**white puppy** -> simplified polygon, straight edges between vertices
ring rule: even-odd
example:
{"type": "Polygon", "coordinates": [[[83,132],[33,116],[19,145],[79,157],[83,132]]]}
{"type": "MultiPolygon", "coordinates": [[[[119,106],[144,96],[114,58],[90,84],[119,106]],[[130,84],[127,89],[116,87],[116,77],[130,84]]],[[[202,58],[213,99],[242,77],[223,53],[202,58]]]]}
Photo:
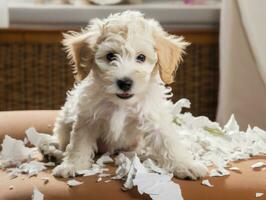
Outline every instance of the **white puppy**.
{"type": "Polygon", "coordinates": [[[156,161],[158,165],[172,172],[178,177],[196,179],[207,174],[207,169],[201,164],[195,161],[180,141],[173,119],[173,104],[169,99],[171,90],[164,85],[172,82],[179,62],[184,49],[188,44],[183,38],[167,34],[157,22],[151,19],[145,19],[141,13],[132,11],[127,11],[110,16],[103,20],[96,19],[91,21],[90,25],[80,33],[74,33],[66,34],[63,42],[74,65],[76,79],[80,81],[68,95],[67,100],[56,120],[53,136],[41,142],[40,149],[48,157],[56,157],[59,161],[64,153],[63,162],[53,170],[55,176],[69,177],[74,175],[77,170],[86,169],[91,166],[95,154],[99,149],[97,143],[101,140],[108,152],[113,152],[118,149],[127,150],[133,150],[143,158],[149,157],[156,161]]]}

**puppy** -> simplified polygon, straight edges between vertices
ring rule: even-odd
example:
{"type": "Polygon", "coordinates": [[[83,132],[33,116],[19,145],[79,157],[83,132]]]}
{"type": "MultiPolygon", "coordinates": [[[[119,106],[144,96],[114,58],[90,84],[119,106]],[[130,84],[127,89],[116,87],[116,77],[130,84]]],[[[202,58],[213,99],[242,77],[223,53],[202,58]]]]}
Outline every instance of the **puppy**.
{"type": "Polygon", "coordinates": [[[100,141],[110,153],[118,149],[134,151],[143,159],[148,157],[156,161],[159,166],[174,173],[176,177],[195,179],[202,177],[207,173],[206,167],[194,160],[179,138],[176,126],[173,122],[173,111],[174,105],[169,99],[171,90],[164,85],[173,83],[175,72],[185,48],[189,44],[180,37],[170,35],[163,30],[159,23],[151,19],[145,19],[141,13],[132,10],[112,15],[103,20],[97,19],[92,20],[87,28],[78,33],[74,32],[64,35],[63,43],[73,64],[75,77],[78,82],[69,93],[65,104],[62,108],[56,120],[53,135],[42,141],[39,147],[46,157],[54,157],[58,160],[63,159],[62,163],[53,170],[54,176],[67,177],[75,176],[75,171],[90,168],[95,154],[99,149],[97,143],[100,141]]]}

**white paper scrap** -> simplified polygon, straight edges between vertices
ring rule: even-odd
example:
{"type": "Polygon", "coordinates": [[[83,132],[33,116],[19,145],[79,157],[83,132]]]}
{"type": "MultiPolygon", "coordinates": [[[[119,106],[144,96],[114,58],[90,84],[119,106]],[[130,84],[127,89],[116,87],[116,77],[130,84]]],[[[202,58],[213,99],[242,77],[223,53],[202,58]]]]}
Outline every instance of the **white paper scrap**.
{"type": "Polygon", "coordinates": [[[213,169],[209,172],[209,176],[212,177],[220,177],[230,175],[230,172],[227,170],[223,168],[219,168],[217,169],[213,169]]]}
{"type": "Polygon", "coordinates": [[[43,200],[44,199],[44,195],[35,187],[34,187],[32,196],[32,200],[43,200]]]}
{"type": "Polygon", "coordinates": [[[74,179],[69,180],[67,182],[68,186],[73,187],[78,186],[84,183],[79,181],[78,181],[74,179]]]}
{"type": "Polygon", "coordinates": [[[183,195],[182,197],[181,189],[179,185],[174,183],[175,182],[167,182],[169,183],[165,183],[158,185],[158,190],[157,194],[149,194],[152,199],[155,200],[183,200],[183,195]]]}
{"type": "Polygon", "coordinates": [[[116,176],[112,177],[112,179],[120,179],[124,177],[128,174],[129,171],[131,166],[131,162],[129,158],[127,157],[122,153],[119,154],[119,155],[115,157],[115,164],[118,166],[116,170],[116,176]]]}
{"type": "Polygon", "coordinates": [[[35,128],[33,127],[28,128],[25,132],[27,137],[27,139],[28,139],[30,143],[37,147],[38,147],[39,143],[40,143],[41,139],[48,136],[49,137],[50,135],[45,134],[37,132],[35,128]]]}
{"type": "Polygon", "coordinates": [[[232,132],[239,132],[239,126],[234,116],[234,114],[232,114],[230,118],[226,124],[225,123],[224,129],[228,134],[232,134],[232,132]]]}
{"type": "Polygon", "coordinates": [[[17,178],[20,173],[22,173],[22,170],[18,168],[9,168],[5,171],[7,171],[10,178],[11,179],[17,178]]]}
{"type": "Polygon", "coordinates": [[[210,187],[214,187],[214,185],[213,185],[208,181],[210,180],[204,179],[206,180],[202,180],[202,185],[204,185],[210,187]]]}
{"type": "Polygon", "coordinates": [[[149,159],[146,159],[143,163],[144,166],[154,172],[156,172],[160,174],[168,174],[170,173],[165,170],[159,167],[155,164],[153,160],[149,159]]]}
{"type": "Polygon", "coordinates": [[[262,197],[264,194],[264,193],[257,192],[255,196],[256,196],[256,198],[262,197]]]}
{"type": "Polygon", "coordinates": [[[104,166],[106,164],[114,162],[112,158],[110,157],[109,153],[106,153],[102,155],[96,162],[96,164],[101,165],[99,166],[104,166]]]}
{"type": "Polygon", "coordinates": [[[102,172],[107,170],[105,168],[101,168],[99,165],[95,164],[94,163],[90,169],[83,170],[79,170],[75,173],[78,175],[87,176],[97,175],[95,174],[104,173],[102,172]]]}
{"type": "Polygon", "coordinates": [[[251,168],[256,169],[256,168],[260,168],[266,166],[266,164],[263,162],[258,162],[256,163],[252,165],[251,164],[251,168]]]}
{"type": "Polygon", "coordinates": [[[240,172],[240,169],[237,167],[230,167],[229,170],[233,171],[240,172]]]}
{"type": "Polygon", "coordinates": [[[133,180],[133,184],[138,187],[138,190],[140,194],[144,193],[149,194],[152,199],[157,200],[165,200],[163,199],[172,200],[183,200],[181,190],[179,185],[171,181],[172,177],[173,176],[167,175],[162,175],[155,173],[137,173],[135,179],[133,180]]]}
{"type": "Polygon", "coordinates": [[[23,141],[25,146],[26,145],[27,145],[29,141],[26,137],[25,137],[23,141]]]}
{"type": "Polygon", "coordinates": [[[185,108],[190,108],[191,104],[191,102],[187,99],[183,98],[179,100],[174,104],[174,106],[173,113],[176,114],[180,114],[182,109],[185,108]]]}
{"type": "Polygon", "coordinates": [[[101,178],[106,177],[110,177],[111,175],[112,174],[103,173],[101,174],[99,174],[98,177],[103,177],[101,178]]]}
{"type": "Polygon", "coordinates": [[[25,146],[22,140],[17,140],[7,135],[6,134],[2,144],[1,159],[9,160],[14,161],[23,161],[29,159],[30,155],[31,155],[32,149],[25,146]]]}
{"type": "Polygon", "coordinates": [[[100,176],[97,180],[97,182],[101,182],[102,180],[102,178],[100,176]]]}
{"type": "Polygon", "coordinates": [[[28,163],[24,163],[18,167],[20,168],[18,169],[21,169],[23,173],[27,173],[29,176],[29,177],[37,175],[39,172],[44,170],[47,169],[44,164],[44,163],[34,160],[28,163]]]}
{"type": "Polygon", "coordinates": [[[54,167],[56,164],[53,162],[48,162],[43,164],[46,166],[49,167],[54,167]]]}
{"type": "Polygon", "coordinates": [[[148,171],[149,170],[145,168],[140,161],[139,157],[135,154],[133,158],[132,159],[131,165],[127,175],[127,178],[124,184],[124,187],[128,189],[130,189],[134,186],[133,183],[134,175],[135,177],[136,173],[147,173],[148,171]]]}

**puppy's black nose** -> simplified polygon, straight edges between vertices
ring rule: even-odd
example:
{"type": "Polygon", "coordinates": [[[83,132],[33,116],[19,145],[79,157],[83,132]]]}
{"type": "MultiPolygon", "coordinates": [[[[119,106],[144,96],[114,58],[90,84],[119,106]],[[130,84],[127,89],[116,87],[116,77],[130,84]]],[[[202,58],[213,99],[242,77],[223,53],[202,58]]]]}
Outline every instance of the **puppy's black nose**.
{"type": "Polygon", "coordinates": [[[126,91],[125,92],[130,90],[133,84],[133,81],[131,79],[127,78],[125,78],[117,80],[117,84],[120,90],[121,89],[122,91],[126,91]]]}

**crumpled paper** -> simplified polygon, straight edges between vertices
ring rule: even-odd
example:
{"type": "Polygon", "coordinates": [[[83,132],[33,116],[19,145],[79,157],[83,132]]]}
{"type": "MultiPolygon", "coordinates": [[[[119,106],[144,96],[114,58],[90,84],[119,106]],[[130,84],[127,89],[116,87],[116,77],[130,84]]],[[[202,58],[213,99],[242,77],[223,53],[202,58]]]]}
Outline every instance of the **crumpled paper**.
{"type": "Polygon", "coordinates": [[[205,179],[206,180],[202,180],[202,185],[204,185],[208,187],[213,187],[215,186],[211,184],[209,180],[205,179]]]}
{"type": "Polygon", "coordinates": [[[260,168],[266,166],[266,163],[262,162],[256,162],[258,163],[253,163],[255,164],[251,165],[251,168],[256,169],[256,168],[260,168]]]}
{"type": "Polygon", "coordinates": [[[101,165],[99,166],[104,166],[106,164],[114,162],[112,158],[111,158],[109,153],[106,153],[102,155],[96,162],[96,164],[101,165]]]}
{"type": "Polygon", "coordinates": [[[48,136],[49,138],[49,135],[37,132],[35,128],[33,127],[28,128],[25,132],[28,140],[28,141],[36,147],[38,147],[39,144],[42,139],[43,138],[48,136]]]}
{"type": "Polygon", "coordinates": [[[264,194],[265,193],[257,192],[255,195],[256,198],[262,197],[264,194]]]}
{"type": "Polygon", "coordinates": [[[158,167],[152,160],[148,159],[141,163],[141,162],[137,155],[135,155],[131,158],[126,157],[122,152],[117,157],[115,162],[118,166],[118,170],[116,172],[116,176],[121,178],[126,177],[124,184],[124,189],[130,189],[134,186],[138,186],[137,187],[140,194],[147,193],[152,199],[157,200],[165,200],[165,199],[169,200],[173,199],[174,200],[183,200],[181,190],[179,185],[171,181],[173,175],[158,167]]]}
{"type": "Polygon", "coordinates": [[[42,162],[38,162],[40,161],[33,160],[28,163],[23,163],[23,164],[19,166],[19,170],[20,169],[22,173],[24,173],[28,174],[29,177],[34,176],[35,176],[40,172],[47,169],[45,166],[46,165],[42,162]]]}
{"type": "Polygon", "coordinates": [[[34,187],[32,196],[32,200],[43,200],[44,199],[44,195],[35,187],[34,187]]]}
{"type": "MultiPolygon", "coordinates": [[[[180,135],[181,139],[196,160],[203,163],[207,167],[211,166],[220,169],[224,169],[222,173],[216,173],[212,171],[211,175],[228,175],[228,173],[224,171],[228,166],[229,162],[250,158],[251,156],[262,155],[266,155],[266,132],[258,127],[253,128],[249,127],[245,132],[239,130],[239,126],[233,114],[225,126],[221,127],[218,123],[210,121],[207,117],[202,116],[198,117],[194,117],[191,113],[186,113],[182,114],[179,110],[173,116],[177,118],[179,123],[176,123],[176,132],[180,135]]],[[[183,105],[184,99],[181,99],[180,105],[183,105]]],[[[187,107],[188,103],[186,103],[184,107],[187,107]]]]}
{"type": "Polygon", "coordinates": [[[78,181],[74,179],[70,179],[72,180],[68,180],[67,183],[69,187],[73,187],[78,186],[84,183],[79,181],[78,181]]]}
{"type": "Polygon", "coordinates": [[[36,154],[37,150],[36,148],[31,148],[25,147],[24,142],[20,140],[17,140],[7,135],[6,134],[2,144],[2,150],[0,156],[0,168],[6,168],[12,166],[17,165],[22,162],[27,160],[31,160],[35,154],[36,154]]]}

